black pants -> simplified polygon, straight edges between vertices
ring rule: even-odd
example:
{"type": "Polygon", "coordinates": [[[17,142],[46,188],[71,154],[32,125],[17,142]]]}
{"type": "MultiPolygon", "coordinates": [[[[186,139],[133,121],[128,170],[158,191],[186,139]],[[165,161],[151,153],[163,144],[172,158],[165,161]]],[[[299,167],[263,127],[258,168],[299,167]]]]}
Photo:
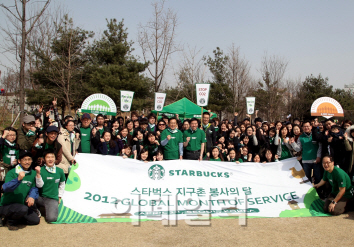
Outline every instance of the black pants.
{"type": "Polygon", "coordinates": [[[336,196],[332,194],[330,194],[325,200],[324,209],[325,213],[329,213],[333,215],[338,215],[342,214],[346,211],[346,207],[350,199],[343,197],[339,200],[335,206],[334,211],[330,212],[329,212],[328,208],[329,206],[336,196]]]}
{"type": "Polygon", "coordinates": [[[16,203],[12,204],[6,205],[0,207],[0,214],[1,216],[5,216],[7,220],[9,225],[15,225],[19,224],[20,221],[24,220],[24,223],[28,225],[38,225],[40,221],[40,219],[36,213],[30,208],[25,205],[16,203]]]}
{"type": "Polygon", "coordinates": [[[200,157],[200,151],[191,151],[185,150],[184,155],[184,159],[194,160],[198,160],[200,157]]]}

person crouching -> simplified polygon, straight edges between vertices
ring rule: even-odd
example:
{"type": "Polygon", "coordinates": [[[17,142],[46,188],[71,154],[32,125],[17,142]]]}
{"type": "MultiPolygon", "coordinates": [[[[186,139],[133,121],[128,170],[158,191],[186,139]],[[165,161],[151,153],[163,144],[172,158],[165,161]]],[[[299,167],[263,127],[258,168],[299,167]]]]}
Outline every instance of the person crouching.
{"type": "Polygon", "coordinates": [[[54,150],[49,149],[45,151],[44,156],[45,165],[42,167],[36,167],[36,173],[37,171],[36,180],[36,185],[39,189],[39,196],[36,202],[37,207],[45,207],[45,218],[47,222],[56,222],[58,215],[58,207],[65,188],[65,175],[63,170],[55,165],[56,156],[54,150]]]}

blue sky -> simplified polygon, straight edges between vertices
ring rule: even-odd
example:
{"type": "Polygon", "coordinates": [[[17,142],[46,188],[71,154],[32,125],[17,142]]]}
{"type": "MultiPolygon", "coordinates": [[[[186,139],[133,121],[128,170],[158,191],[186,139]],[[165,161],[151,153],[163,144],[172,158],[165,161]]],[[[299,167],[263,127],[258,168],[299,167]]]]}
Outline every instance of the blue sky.
{"type": "MultiPolygon", "coordinates": [[[[213,1],[209,0],[168,0],[165,5],[177,11],[179,22],[177,40],[184,45],[201,49],[201,55],[211,55],[213,50],[218,46],[225,51],[233,43],[240,48],[242,54],[250,63],[252,67],[251,72],[254,78],[260,78],[259,70],[262,58],[264,54],[280,56],[289,62],[285,78],[305,80],[305,76],[322,74],[323,78],[328,76],[330,84],[337,88],[343,88],[345,84],[354,83],[354,14],[354,1],[299,0],[295,1],[279,0],[268,0],[258,1],[246,0],[242,1],[230,0],[213,1]]],[[[93,31],[97,34],[106,29],[106,18],[124,19],[125,25],[128,29],[129,39],[135,41],[136,56],[140,54],[140,49],[136,41],[138,24],[147,22],[152,15],[151,1],[147,0],[114,1],[110,0],[95,1],[89,0],[60,0],[62,4],[67,7],[75,23],[85,29],[93,31]]],[[[171,63],[176,69],[180,60],[179,56],[175,55],[171,63]]],[[[174,81],[173,76],[169,76],[167,80],[171,85],[174,81]]],[[[0,0],[5,4],[12,1],[6,0],[0,0]]],[[[0,18],[2,24],[3,17],[0,18]]]]}

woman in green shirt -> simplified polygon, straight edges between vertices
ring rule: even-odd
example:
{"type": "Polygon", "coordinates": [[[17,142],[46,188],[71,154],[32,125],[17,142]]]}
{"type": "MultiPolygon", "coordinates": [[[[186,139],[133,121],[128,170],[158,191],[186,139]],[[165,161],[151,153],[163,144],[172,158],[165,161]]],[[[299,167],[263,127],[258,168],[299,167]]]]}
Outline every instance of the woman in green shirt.
{"type": "Polygon", "coordinates": [[[289,143],[288,130],[286,126],[284,125],[279,129],[281,130],[276,130],[276,136],[274,142],[275,145],[278,145],[277,154],[280,157],[279,160],[282,160],[293,157],[292,153],[293,151],[293,150],[289,143]],[[280,132],[280,136],[279,138],[279,134],[280,132]]]}
{"type": "Polygon", "coordinates": [[[224,161],[224,160],[220,151],[219,147],[213,147],[211,153],[211,158],[210,156],[208,160],[211,161],[224,161]]]}

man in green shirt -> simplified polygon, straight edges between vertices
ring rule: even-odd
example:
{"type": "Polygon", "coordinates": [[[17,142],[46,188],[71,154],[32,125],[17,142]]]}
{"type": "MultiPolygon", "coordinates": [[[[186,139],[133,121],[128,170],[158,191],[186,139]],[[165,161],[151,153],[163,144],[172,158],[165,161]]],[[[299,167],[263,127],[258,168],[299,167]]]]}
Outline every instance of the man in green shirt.
{"type": "Polygon", "coordinates": [[[195,160],[199,160],[199,161],[203,159],[203,155],[205,143],[207,142],[205,132],[202,130],[198,128],[198,121],[195,117],[190,120],[190,129],[187,130],[183,132],[184,136],[183,137],[184,141],[183,145],[185,148],[185,154],[184,158],[186,159],[195,160]]]}
{"type": "Polygon", "coordinates": [[[38,214],[30,207],[34,206],[35,201],[38,197],[38,191],[35,180],[36,172],[31,169],[32,159],[32,154],[27,151],[21,151],[19,158],[19,164],[7,173],[3,186],[4,193],[0,202],[0,226],[2,226],[2,222],[1,218],[4,217],[7,219],[9,230],[18,230],[17,224],[18,224],[20,220],[24,219],[27,225],[38,225],[40,221],[38,214]]]}
{"type": "Polygon", "coordinates": [[[45,217],[47,222],[56,222],[58,215],[58,207],[65,188],[65,175],[63,170],[55,165],[55,155],[54,150],[47,150],[44,155],[45,164],[42,168],[36,167],[37,174],[36,177],[36,185],[39,189],[40,196],[36,201],[37,206],[45,208],[46,215],[45,217]]]}
{"type": "Polygon", "coordinates": [[[169,119],[169,128],[165,129],[161,134],[161,144],[163,148],[164,154],[164,159],[166,160],[183,159],[183,135],[181,131],[177,129],[177,118],[173,117],[169,119]]]}
{"type": "Polygon", "coordinates": [[[91,124],[91,117],[88,113],[84,113],[81,118],[81,123],[79,124],[75,130],[76,133],[80,133],[80,143],[78,149],[78,153],[96,153],[96,148],[98,144],[99,138],[98,140],[95,138],[97,131],[91,124]]]}
{"type": "Polygon", "coordinates": [[[347,206],[349,201],[353,198],[354,189],[349,178],[348,174],[338,167],[334,166],[334,162],[332,156],[325,156],[322,161],[322,164],[325,171],[322,179],[319,183],[314,185],[316,189],[324,185],[329,182],[332,187],[332,191],[329,196],[325,199],[324,211],[333,215],[339,215],[345,212],[347,206]]]}

